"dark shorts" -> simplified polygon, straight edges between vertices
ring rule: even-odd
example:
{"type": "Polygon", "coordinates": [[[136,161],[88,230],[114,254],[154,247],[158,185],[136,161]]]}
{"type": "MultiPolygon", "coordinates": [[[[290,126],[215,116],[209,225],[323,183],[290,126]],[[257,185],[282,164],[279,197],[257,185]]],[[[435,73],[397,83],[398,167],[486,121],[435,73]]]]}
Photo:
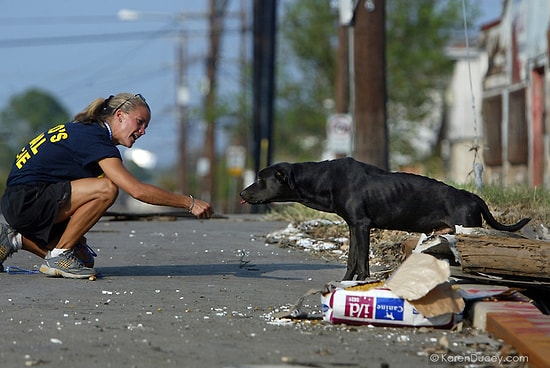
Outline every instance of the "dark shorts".
{"type": "MultiPolygon", "coordinates": [[[[71,195],[71,185],[69,181],[59,182],[59,183],[34,186],[16,186],[7,188],[1,200],[1,209],[4,217],[10,226],[25,237],[33,241],[41,247],[45,247],[54,236],[59,236],[59,231],[55,222],[60,208],[70,201],[71,195]]],[[[60,224],[60,226],[65,227],[66,223],[60,224]]]]}

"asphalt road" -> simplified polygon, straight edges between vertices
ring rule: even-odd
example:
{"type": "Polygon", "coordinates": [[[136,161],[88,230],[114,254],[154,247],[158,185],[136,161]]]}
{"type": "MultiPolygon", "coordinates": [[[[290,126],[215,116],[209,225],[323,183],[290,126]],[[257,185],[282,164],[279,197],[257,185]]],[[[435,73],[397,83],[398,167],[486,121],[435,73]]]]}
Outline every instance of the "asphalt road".
{"type": "MultiPolygon", "coordinates": [[[[88,235],[89,242],[97,250],[96,268],[102,276],[95,281],[52,278],[39,274],[0,273],[0,367],[15,367],[254,367],[304,366],[313,367],[417,367],[436,366],[423,351],[433,349],[443,339],[451,338],[447,330],[334,325],[316,319],[320,314],[320,296],[307,297],[305,306],[314,318],[299,322],[282,321],[273,318],[274,313],[293,303],[309,289],[322,287],[326,281],[341,279],[345,272],[344,264],[327,261],[303,251],[264,244],[264,236],[269,232],[285,228],[288,223],[265,221],[259,215],[214,218],[206,221],[184,218],[168,221],[161,219],[150,221],[100,221],[88,235]]],[[[41,264],[36,256],[20,251],[6,261],[3,265],[33,270],[41,264]]]]}

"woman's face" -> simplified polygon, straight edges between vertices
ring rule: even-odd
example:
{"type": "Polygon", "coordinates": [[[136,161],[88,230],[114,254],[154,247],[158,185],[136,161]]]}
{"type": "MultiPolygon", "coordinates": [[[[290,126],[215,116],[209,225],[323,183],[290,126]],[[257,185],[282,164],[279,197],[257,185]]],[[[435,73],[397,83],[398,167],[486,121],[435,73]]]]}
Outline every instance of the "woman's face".
{"type": "Polygon", "coordinates": [[[113,132],[113,143],[122,145],[126,147],[131,148],[138,138],[145,134],[150,120],[150,111],[144,106],[139,106],[127,113],[119,109],[115,112],[114,117],[115,118],[114,125],[111,127],[113,132]]]}

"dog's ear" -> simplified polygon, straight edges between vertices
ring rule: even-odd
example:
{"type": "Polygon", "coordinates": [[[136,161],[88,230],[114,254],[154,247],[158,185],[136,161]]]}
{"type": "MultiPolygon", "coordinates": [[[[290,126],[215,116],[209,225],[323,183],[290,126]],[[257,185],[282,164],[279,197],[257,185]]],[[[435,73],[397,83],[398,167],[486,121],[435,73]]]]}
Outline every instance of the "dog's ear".
{"type": "Polygon", "coordinates": [[[279,168],[278,168],[276,172],[275,173],[275,178],[280,182],[289,186],[291,190],[295,188],[291,173],[292,172],[290,166],[283,166],[279,168]]]}

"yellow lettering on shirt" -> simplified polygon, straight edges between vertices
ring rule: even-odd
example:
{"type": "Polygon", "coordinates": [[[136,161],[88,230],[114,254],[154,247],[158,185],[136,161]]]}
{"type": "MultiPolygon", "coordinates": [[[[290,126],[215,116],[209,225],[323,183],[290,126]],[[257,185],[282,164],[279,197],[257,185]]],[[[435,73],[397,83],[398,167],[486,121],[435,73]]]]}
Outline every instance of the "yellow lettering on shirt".
{"type": "Polygon", "coordinates": [[[66,131],[65,126],[66,125],[57,125],[48,130],[48,134],[52,134],[59,131],[66,131]]]}
{"type": "Polygon", "coordinates": [[[52,135],[50,138],[50,142],[55,143],[55,142],[59,142],[61,140],[66,139],[68,138],[68,134],[65,132],[61,132],[55,135],[52,135]]]}
{"type": "Polygon", "coordinates": [[[65,125],[57,125],[49,130],[47,134],[52,134],[50,137],[50,142],[54,143],[64,139],[68,139],[68,133],[67,135],[65,125]],[[56,133],[58,134],[53,134],[56,133]]]}
{"type": "Polygon", "coordinates": [[[28,150],[26,147],[16,156],[16,163],[17,168],[21,169],[26,162],[33,156],[30,155],[37,155],[38,153],[39,147],[49,139],[50,142],[55,143],[68,138],[68,134],[66,131],[65,125],[58,125],[46,131],[49,136],[47,139],[44,132],[30,141],[28,150]]]}
{"type": "Polygon", "coordinates": [[[46,142],[46,138],[44,137],[44,133],[41,134],[35,138],[29,143],[31,151],[35,156],[38,152],[38,150],[39,146],[46,142]]]}
{"type": "Polygon", "coordinates": [[[16,161],[15,163],[18,168],[19,169],[23,168],[22,167],[27,161],[31,156],[29,152],[24,148],[16,157],[16,161]]]}

